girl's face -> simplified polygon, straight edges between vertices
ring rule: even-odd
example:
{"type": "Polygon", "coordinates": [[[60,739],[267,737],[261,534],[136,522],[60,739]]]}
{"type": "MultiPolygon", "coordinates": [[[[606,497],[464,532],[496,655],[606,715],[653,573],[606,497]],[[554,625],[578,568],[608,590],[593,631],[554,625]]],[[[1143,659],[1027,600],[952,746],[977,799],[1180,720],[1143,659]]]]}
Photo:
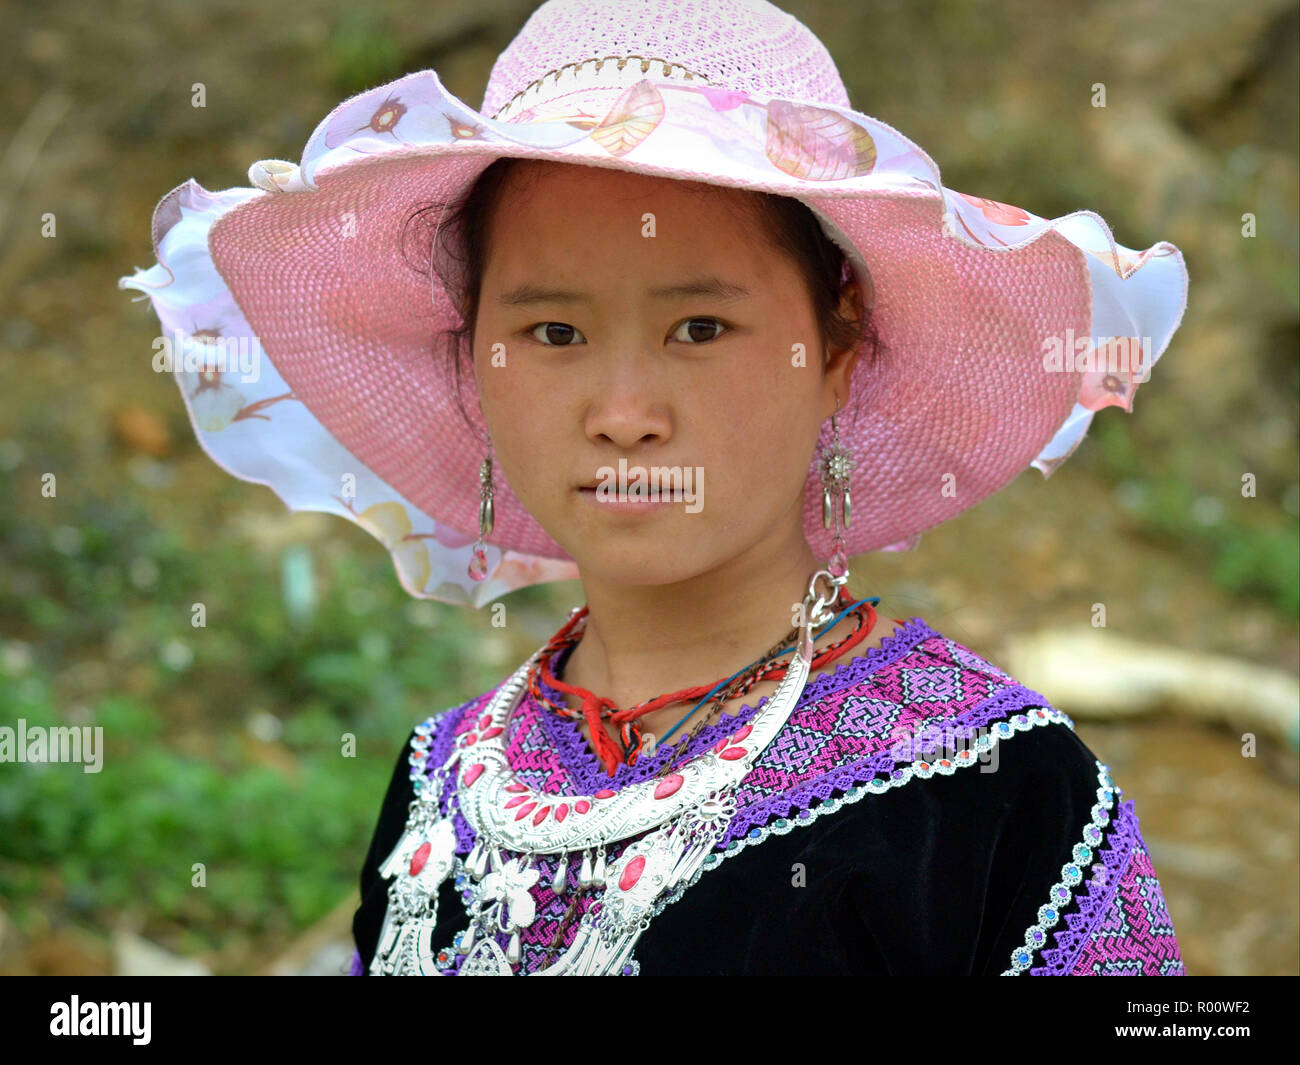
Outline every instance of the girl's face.
{"type": "MultiPolygon", "coordinates": [[[[835,410],[835,394],[847,406],[852,353],[838,353],[823,376],[822,340],[803,278],[794,262],[768,245],[740,192],[599,168],[525,164],[534,180],[520,182],[518,168],[494,212],[475,328],[474,371],[496,461],[523,504],[587,576],[620,584],[655,585],[681,582],[743,555],[759,561],[806,550],[801,519],[802,492],[821,422],[835,410]],[[616,474],[625,459],[628,484],[640,468],[653,484],[653,467],[677,467],[680,498],[633,510],[580,489],[616,474]]],[[[670,499],[673,483],[661,475],[657,483],[670,499]]]]}

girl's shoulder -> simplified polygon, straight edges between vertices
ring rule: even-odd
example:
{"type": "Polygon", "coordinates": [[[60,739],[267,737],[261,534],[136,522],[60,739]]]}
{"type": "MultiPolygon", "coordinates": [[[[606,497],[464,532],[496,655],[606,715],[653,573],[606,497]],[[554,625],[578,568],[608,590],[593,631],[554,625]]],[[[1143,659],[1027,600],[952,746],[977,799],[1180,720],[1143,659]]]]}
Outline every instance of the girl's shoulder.
{"type": "Polygon", "coordinates": [[[730,847],[738,849],[830,816],[849,872],[867,897],[886,887],[866,908],[877,914],[889,907],[892,890],[903,892],[933,874],[936,855],[963,856],[956,864],[968,872],[983,868],[994,927],[1003,929],[998,947],[985,944],[992,973],[1045,975],[1096,974],[1181,975],[1185,973],[1168,911],[1132,802],[1112,780],[1109,767],[1079,738],[1068,715],[984,656],[914,617],[878,647],[813,682],[800,705],[742,784],[742,804],[728,834],[730,847]],[[894,873],[882,873],[883,853],[888,853],[894,873]],[[1003,952],[1006,934],[1014,931],[1012,949],[1003,952]]]}
{"type": "MultiPolygon", "coordinates": [[[[907,787],[912,782],[990,766],[1008,743],[1045,728],[1070,732],[1062,741],[1073,756],[1063,765],[1054,751],[1052,769],[1085,781],[1095,778],[1095,757],[1072,735],[1073,723],[1041,693],[1027,687],[991,661],[915,617],[867,652],[812,680],[783,728],[758,758],[739,795],[742,815],[735,831],[742,833],[776,813],[807,817],[811,802],[825,802],[838,792],[864,788],[878,793],[907,787]]],[[[1028,771],[1047,755],[1043,743],[1021,744],[1040,753],[1037,758],[1016,758],[1017,766],[1028,771]]]]}
{"type": "Polygon", "coordinates": [[[429,739],[429,765],[434,764],[433,759],[439,753],[444,759],[449,754],[456,738],[474,729],[492,697],[509,678],[503,678],[500,682],[462,702],[446,708],[427,717],[415,725],[408,737],[408,741],[422,735],[429,739]]]}

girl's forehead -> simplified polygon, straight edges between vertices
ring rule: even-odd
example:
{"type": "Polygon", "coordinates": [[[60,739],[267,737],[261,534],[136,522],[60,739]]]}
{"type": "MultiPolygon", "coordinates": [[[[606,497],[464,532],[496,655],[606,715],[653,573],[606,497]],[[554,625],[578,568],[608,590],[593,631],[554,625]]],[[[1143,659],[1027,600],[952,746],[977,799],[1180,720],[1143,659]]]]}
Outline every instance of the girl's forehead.
{"type": "Polygon", "coordinates": [[[741,306],[747,299],[783,297],[797,280],[797,265],[763,241],[743,239],[751,230],[745,226],[724,226],[710,231],[700,227],[650,239],[641,237],[639,217],[622,233],[614,233],[614,226],[590,226],[590,216],[580,225],[541,228],[520,225],[517,240],[513,233],[495,241],[484,274],[484,286],[495,291],[490,301],[504,309],[564,300],[575,303],[632,299],[669,306],[688,298],[707,299],[716,306],[741,306]]]}
{"type": "Polygon", "coordinates": [[[496,213],[489,254],[496,266],[513,263],[575,271],[653,272],[668,269],[678,272],[693,266],[703,270],[762,271],[775,252],[763,238],[765,222],[754,204],[716,196],[704,197],[677,188],[644,186],[629,193],[629,185],[606,185],[553,196],[541,189],[526,202],[496,213]]]}
{"type": "MultiPolygon", "coordinates": [[[[518,192],[505,182],[495,209],[484,281],[502,291],[545,281],[552,287],[636,294],[637,299],[655,289],[717,279],[753,293],[789,284],[799,265],[777,251],[759,193],[699,182],[678,180],[608,168],[526,160],[508,176],[519,177],[518,192]]],[[[713,285],[719,293],[729,285],[713,285]]]]}

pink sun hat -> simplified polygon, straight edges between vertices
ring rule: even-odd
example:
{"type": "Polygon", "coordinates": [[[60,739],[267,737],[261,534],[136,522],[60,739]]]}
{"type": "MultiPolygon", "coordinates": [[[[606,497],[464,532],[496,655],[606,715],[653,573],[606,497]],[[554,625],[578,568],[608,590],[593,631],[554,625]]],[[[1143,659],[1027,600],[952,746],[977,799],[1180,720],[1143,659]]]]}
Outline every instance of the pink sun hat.
{"type": "MultiPolygon", "coordinates": [[[[458,197],[498,157],[545,159],[792,196],[810,207],[874,300],[873,320],[884,351],[876,363],[858,358],[838,428],[857,463],[851,476],[854,519],[844,534],[847,555],[914,548],[922,534],[998,491],[1030,465],[1047,477],[1076,449],[1097,410],[1112,404],[1131,412],[1134,393],[1168,345],[1186,307],[1187,275],[1180,250],[1164,241],[1140,251],[1118,245],[1102,218],[1086,210],[1049,220],[1012,205],[944,188],[937,166],[921,148],[885,123],[852,109],[833,60],[812,31],[765,0],[551,0],[538,8],[496,62],[478,112],[446,90],[434,70],[419,71],[345,100],[314,129],[297,164],[268,158],[249,167],[250,186],[210,192],[191,179],[162,197],[151,220],[156,265],[118,281],[149,296],[175,357],[170,364],[202,446],[228,473],[272,488],[291,509],[336,512],[362,525],[390,550],[399,580],[410,595],[478,607],[515,588],[578,577],[577,565],[521,504],[497,464],[486,580],[467,575],[478,527],[479,471],[489,434],[473,394],[467,423],[431,347],[435,334],[462,324],[445,287],[411,267],[400,247],[404,220],[417,205],[458,197]]],[[[815,454],[804,487],[803,515],[806,540],[819,559],[831,555],[815,454]]],[[[818,442],[831,443],[829,418],[818,442]]]]}

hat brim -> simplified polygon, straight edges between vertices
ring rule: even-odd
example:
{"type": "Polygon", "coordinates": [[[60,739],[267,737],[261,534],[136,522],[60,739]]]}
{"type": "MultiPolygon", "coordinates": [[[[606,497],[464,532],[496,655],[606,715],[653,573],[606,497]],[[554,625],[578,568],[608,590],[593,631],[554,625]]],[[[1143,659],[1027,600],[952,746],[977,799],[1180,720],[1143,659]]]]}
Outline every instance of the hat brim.
{"type": "MultiPolygon", "coordinates": [[[[434,334],[460,323],[443,288],[407,266],[399,241],[407,215],[420,202],[454,199],[489,163],[502,156],[547,159],[793,196],[808,204],[874,284],[882,359],[854,367],[850,408],[839,429],[856,460],[848,554],[915,547],[920,535],[997,491],[1031,464],[1047,476],[1074,451],[1102,405],[1131,409],[1132,393],[1164,352],[1186,306],[1187,275],[1179,249],[1164,241],[1140,252],[1117,245],[1103,219],[1086,210],[1049,220],[1010,205],[945,189],[930,156],[885,123],[852,110],[689,85],[652,84],[575,92],[502,122],[486,118],[447,92],[434,71],[418,72],[345,101],[316,127],[298,164],[266,159],[249,169],[254,187],[210,192],[191,180],[168,192],[153,214],[156,266],[118,282],[147,293],[167,334],[178,341],[176,377],[200,442],[218,464],[239,478],[269,485],[291,508],[339,512],[364,526],[390,550],[401,584],[411,595],[479,606],[514,588],[578,576],[574,561],[525,510],[497,467],[487,580],[475,582],[466,573],[478,520],[478,469],[483,457],[430,351],[434,334]],[[1047,359],[1050,347],[1111,337],[1141,339],[1144,362],[1128,378],[1047,359]],[[247,353],[256,375],[230,365],[233,350],[247,353]]],[[[803,529],[818,558],[831,553],[814,454],[805,488],[803,529]]],[[[463,394],[479,442],[487,437],[469,379],[463,394]]]]}

